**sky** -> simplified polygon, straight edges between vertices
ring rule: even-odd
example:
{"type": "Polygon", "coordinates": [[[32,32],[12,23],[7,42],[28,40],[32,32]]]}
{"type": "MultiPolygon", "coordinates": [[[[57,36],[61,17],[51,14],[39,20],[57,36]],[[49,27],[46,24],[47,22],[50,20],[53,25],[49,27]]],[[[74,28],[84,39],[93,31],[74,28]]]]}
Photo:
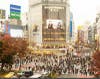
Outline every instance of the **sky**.
{"type": "Polygon", "coordinates": [[[88,22],[93,23],[95,19],[97,12],[99,12],[100,10],[100,0],[70,0],[70,8],[73,14],[74,19],[75,23],[76,26],[81,25],[83,25],[86,21],[90,21],[88,22]]]}
{"type": "MultiPolygon", "coordinates": [[[[88,21],[93,22],[95,20],[96,14],[99,10],[100,12],[100,0],[70,0],[70,8],[73,14],[74,21],[75,25],[76,26],[84,24],[84,22],[88,21]]],[[[0,0],[0,9],[6,9],[7,11],[7,16],[10,12],[9,11],[10,8],[9,7],[10,5],[8,4],[12,4],[21,5],[22,9],[21,7],[22,10],[20,11],[23,13],[28,11],[28,0],[0,0]]]]}
{"type": "Polygon", "coordinates": [[[7,11],[7,13],[5,14],[9,15],[10,13],[9,9],[10,11],[10,4],[20,5],[21,7],[21,12],[23,13],[28,11],[28,0],[0,0],[0,9],[3,9],[7,11]]]}

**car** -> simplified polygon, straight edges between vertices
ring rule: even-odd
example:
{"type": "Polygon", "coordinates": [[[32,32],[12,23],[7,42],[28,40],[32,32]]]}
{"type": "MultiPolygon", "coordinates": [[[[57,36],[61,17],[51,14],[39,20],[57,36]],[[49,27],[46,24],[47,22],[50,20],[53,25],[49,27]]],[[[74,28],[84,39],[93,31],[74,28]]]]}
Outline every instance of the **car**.
{"type": "Polygon", "coordinates": [[[24,71],[24,75],[25,77],[29,77],[33,75],[33,71],[24,71]]]}
{"type": "Polygon", "coordinates": [[[22,71],[17,73],[17,77],[20,77],[24,75],[24,72],[22,71]]]}
{"type": "Polygon", "coordinates": [[[42,74],[35,73],[37,74],[34,74],[28,78],[41,78],[42,74]]]}

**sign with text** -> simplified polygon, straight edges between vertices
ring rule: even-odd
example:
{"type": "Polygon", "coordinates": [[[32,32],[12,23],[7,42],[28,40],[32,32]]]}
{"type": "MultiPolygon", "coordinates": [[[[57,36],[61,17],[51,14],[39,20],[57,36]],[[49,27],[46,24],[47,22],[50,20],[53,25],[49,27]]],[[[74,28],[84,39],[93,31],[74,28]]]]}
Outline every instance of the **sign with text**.
{"type": "Polygon", "coordinates": [[[10,19],[18,19],[19,21],[21,14],[21,6],[11,4],[10,7],[10,19]]]}

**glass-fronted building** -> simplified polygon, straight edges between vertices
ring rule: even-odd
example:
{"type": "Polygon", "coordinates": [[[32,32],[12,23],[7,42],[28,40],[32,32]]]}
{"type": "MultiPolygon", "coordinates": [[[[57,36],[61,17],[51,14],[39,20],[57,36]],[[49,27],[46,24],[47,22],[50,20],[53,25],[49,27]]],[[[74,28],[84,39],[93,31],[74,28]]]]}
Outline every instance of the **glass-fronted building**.
{"type": "Polygon", "coordinates": [[[38,29],[37,31],[31,31],[31,35],[30,37],[31,41],[37,42],[37,43],[41,44],[43,48],[65,48],[67,40],[67,37],[69,25],[70,13],[69,6],[68,2],[69,4],[68,0],[29,0],[29,7],[30,5],[29,12],[29,19],[30,17],[29,21],[30,25],[29,23],[31,29],[33,29],[36,25],[38,29]]]}

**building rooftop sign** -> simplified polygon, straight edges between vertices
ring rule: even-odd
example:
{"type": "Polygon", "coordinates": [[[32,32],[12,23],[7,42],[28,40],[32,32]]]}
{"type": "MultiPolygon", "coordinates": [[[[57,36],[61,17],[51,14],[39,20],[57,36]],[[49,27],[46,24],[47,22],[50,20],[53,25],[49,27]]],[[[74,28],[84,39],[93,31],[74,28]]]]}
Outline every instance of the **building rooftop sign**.
{"type": "Polygon", "coordinates": [[[18,19],[19,21],[21,14],[21,6],[10,4],[10,19],[18,19]]]}

